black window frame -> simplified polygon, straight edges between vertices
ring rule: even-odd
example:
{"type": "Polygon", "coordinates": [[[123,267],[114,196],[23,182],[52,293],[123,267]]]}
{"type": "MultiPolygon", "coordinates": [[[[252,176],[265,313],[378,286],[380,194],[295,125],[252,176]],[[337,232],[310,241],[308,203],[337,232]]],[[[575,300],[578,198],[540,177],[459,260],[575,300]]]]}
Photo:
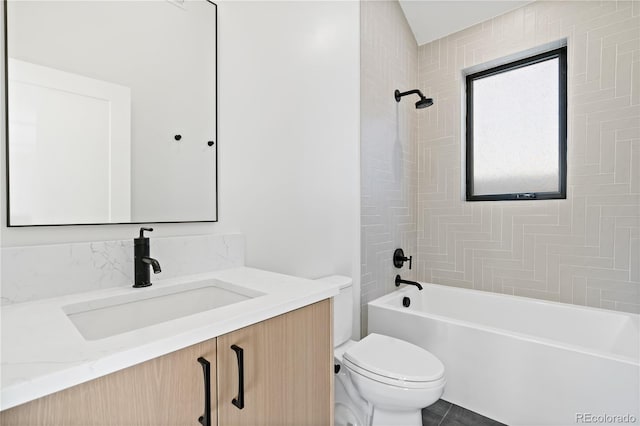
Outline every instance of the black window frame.
{"type": "MultiPolygon", "coordinates": [[[[547,199],[566,199],[567,171],[567,46],[563,47],[474,73],[466,75],[466,201],[487,201],[547,199]],[[559,191],[551,192],[539,192],[473,195],[473,82],[476,80],[558,58],[559,59],[558,68],[559,73],[558,77],[559,87],[558,95],[559,115],[559,131],[558,144],[559,154],[558,158],[559,184],[559,191]]],[[[540,99],[534,99],[533,102],[545,102],[540,99]]]]}

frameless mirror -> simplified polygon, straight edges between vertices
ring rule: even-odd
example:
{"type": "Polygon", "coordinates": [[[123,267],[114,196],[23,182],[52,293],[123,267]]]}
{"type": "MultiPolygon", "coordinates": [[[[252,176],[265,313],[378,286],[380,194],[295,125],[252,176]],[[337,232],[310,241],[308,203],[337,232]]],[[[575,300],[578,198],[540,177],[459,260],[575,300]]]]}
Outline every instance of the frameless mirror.
{"type": "Polygon", "coordinates": [[[19,1],[5,1],[8,202],[8,226],[217,221],[217,22],[216,5],[206,0],[100,1],[19,1]]]}

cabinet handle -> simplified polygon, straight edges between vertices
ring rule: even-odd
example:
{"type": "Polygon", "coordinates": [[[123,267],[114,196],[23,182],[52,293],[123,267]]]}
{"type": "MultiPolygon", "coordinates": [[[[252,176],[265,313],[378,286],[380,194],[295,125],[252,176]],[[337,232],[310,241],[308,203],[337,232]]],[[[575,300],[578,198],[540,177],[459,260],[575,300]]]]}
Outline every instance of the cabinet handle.
{"type": "Polygon", "coordinates": [[[242,348],[234,344],[230,347],[236,353],[238,365],[238,393],[237,398],[232,398],[232,404],[239,409],[244,409],[244,371],[243,352],[242,348]]]}
{"type": "Polygon", "coordinates": [[[199,423],[203,426],[212,426],[211,421],[211,396],[210,392],[211,386],[211,381],[210,362],[200,356],[197,360],[201,365],[203,370],[204,382],[204,395],[205,393],[204,402],[204,414],[198,418],[199,423]]]}

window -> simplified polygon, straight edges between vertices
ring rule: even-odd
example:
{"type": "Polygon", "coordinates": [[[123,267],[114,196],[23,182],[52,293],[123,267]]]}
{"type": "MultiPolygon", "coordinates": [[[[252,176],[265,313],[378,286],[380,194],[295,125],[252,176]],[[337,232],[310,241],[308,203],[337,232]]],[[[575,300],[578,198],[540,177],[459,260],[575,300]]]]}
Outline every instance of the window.
{"type": "Polygon", "coordinates": [[[561,48],[472,74],[466,76],[466,199],[470,201],[566,198],[566,120],[567,76],[566,47],[561,48]]]}

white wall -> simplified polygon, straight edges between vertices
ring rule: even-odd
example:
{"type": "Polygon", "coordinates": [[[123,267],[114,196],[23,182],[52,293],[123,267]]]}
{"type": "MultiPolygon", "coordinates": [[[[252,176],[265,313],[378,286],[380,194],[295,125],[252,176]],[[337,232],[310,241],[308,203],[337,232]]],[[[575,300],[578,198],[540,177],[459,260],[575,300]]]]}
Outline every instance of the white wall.
{"type": "Polygon", "coordinates": [[[248,265],[308,277],[319,277],[328,273],[351,275],[359,286],[359,7],[357,2],[225,2],[219,6],[221,103],[220,118],[220,215],[226,228],[247,234],[246,260],[248,265]]]}
{"type": "Polygon", "coordinates": [[[463,0],[449,1],[427,1],[399,0],[400,4],[414,33],[417,43],[421,45],[440,38],[520,7],[532,1],[528,0],[520,1],[512,0],[500,0],[496,1],[488,0],[479,1],[475,0],[467,1],[463,0]]]}
{"type": "MultiPolygon", "coordinates": [[[[197,224],[157,225],[153,236],[240,232],[246,235],[246,265],[311,278],[338,273],[353,276],[359,289],[359,6],[357,2],[230,2],[219,2],[219,208],[220,222],[213,224],[197,224]]],[[[3,207],[2,246],[133,238],[137,225],[25,228],[6,228],[6,214],[3,207]]],[[[4,207],[5,186],[3,169],[1,199],[4,207]]]]}

